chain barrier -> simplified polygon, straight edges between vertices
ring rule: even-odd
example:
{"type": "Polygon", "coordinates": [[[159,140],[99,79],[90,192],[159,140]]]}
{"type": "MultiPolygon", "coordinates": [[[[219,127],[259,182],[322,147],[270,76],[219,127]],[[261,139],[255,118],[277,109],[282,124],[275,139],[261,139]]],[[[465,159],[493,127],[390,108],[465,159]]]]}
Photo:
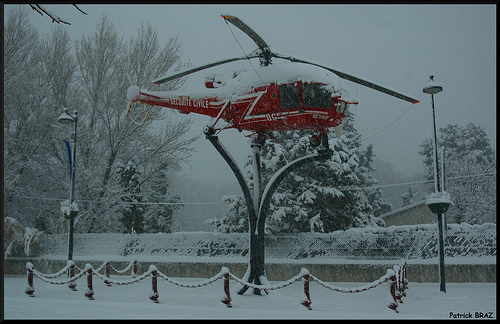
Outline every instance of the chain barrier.
{"type": "Polygon", "coordinates": [[[154,303],[159,303],[158,281],[159,277],[176,286],[187,288],[197,288],[209,285],[220,279],[224,279],[224,292],[226,296],[220,301],[228,307],[232,307],[229,282],[231,279],[240,284],[250,288],[262,290],[266,292],[284,288],[300,280],[303,284],[303,296],[301,304],[311,310],[312,303],[309,288],[310,281],[314,281],[323,287],[333,291],[344,293],[360,293],[376,287],[386,282],[390,283],[387,307],[398,313],[397,306],[403,302],[402,297],[406,296],[405,290],[408,289],[408,281],[406,275],[406,261],[398,265],[394,265],[392,269],[387,269],[386,274],[374,282],[355,288],[350,289],[332,286],[309,273],[308,269],[302,268],[299,274],[284,282],[273,285],[256,285],[245,281],[232,274],[226,267],[222,267],[219,273],[208,279],[195,283],[186,283],[175,280],[167,276],[158,270],[156,266],[150,265],[149,270],[137,277],[137,261],[133,260],[124,270],[117,271],[108,261],[95,270],[88,262],[83,270],[76,266],[72,260],[66,266],[55,274],[43,274],[34,268],[31,262],[26,263],[28,286],[24,292],[34,298],[34,290],[33,280],[34,276],[50,284],[61,285],[74,283],[72,289],[76,290],[74,282],[85,275],[87,280],[85,296],[94,301],[93,278],[94,276],[100,279],[109,286],[114,285],[129,285],[140,281],[150,276],[152,281],[152,292],[149,297],[154,303]],[[122,274],[131,269],[132,278],[128,280],[113,280],[108,276],[111,269],[118,273],[122,274]],[[51,280],[72,269],[73,273],[67,280],[57,281],[51,280]],[[74,274],[74,268],[80,270],[78,274],[74,274]],[[105,267],[105,274],[98,273],[105,267]]]}

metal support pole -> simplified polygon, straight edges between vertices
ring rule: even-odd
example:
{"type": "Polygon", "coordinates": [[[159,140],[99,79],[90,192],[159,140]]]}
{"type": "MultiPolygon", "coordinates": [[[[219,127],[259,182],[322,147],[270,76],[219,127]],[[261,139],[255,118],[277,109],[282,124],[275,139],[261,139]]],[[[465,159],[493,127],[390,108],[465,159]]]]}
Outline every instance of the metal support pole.
{"type": "MultiPolygon", "coordinates": [[[[265,220],[269,211],[271,199],[272,195],[283,178],[297,168],[305,164],[315,161],[324,161],[330,158],[333,152],[328,147],[328,139],[325,133],[322,139],[323,147],[318,153],[299,158],[289,163],[276,172],[276,173],[269,181],[261,195],[261,177],[260,154],[260,149],[266,139],[262,137],[257,138],[252,144],[254,173],[254,194],[252,198],[248,185],[241,170],[227,150],[220,142],[218,138],[214,133],[213,128],[207,127],[204,132],[207,138],[221,155],[228,164],[238,180],[244,196],[249,214],[250,248],[250,258],[248,282],[261,285],[261,277],[265,277],[265,250],[264,233],[265,220]]],[[[237,293],[243,295],[249,287],[245,286],[237,293]]],[[[260,289],[254,288],[254,294],[261,295],[260,289]]]]}
{"type": "MultiPolygon", "coordinates": [[[[433,81],[434,77],[432,74],[429,81],[425,87],[423,88],[423,92],[431,95],[431,100],[433,121],[434,147],[434,178],[435,192],[436,194],[441,193],[441,185],[440,181],[438,157],[437,138],[436,123],[434,103],[434,94],[438,93],[443,91],[443,87],[437,84],[433,81]]],[[[438,209],[441,209],[437,207],[432,211],[438,216],[438,229],[439,259],[440,283],[440,289],[442,292],[446,292],[445,283],[445,276],[444,253],[444,228],[443,223],[444,213],[438,209]]],[[[447,208],[442,210],[445,211],[447,208]]]]}
{"type": "Polygon", "coordinates": [[[444,244],[444,218],[445,214],[444,213],[440,213],[439,215],[438,213],[438,220],[439,242],[439,267],[440,287],[440,291],[446,293],[446,279],[445,275],[444,244]]]}
{"type": "Polygon", "coordinates": [[[438,155],[437,142],[436,119],[435,121],[434,97],[434,96],[435,95],[431,94],[432,114],[433,118],[433,122],[434,146],[433,150],[434,156],[434,177],[435,191],[436,193],[441,192],[440,184],[439,171],[438,155]]]}
{"type": "Polygon", "coordinates": [[[74,220],[73,211],[70,211],[69,222],[69,226],[68,245],[68,261],[73,259],[73,250],[74,230],[74,220]]]}
{"type": "MultiPolygon", "coordinates": [[[[444,213],[437,213],[438,221],[438,234],[439,256],[439,267],[440,287],[440,291],[446,293],[446,279],[445,274],[444,251],[444,213]]],[[[435,119],[434,96],[435,95],[431,94],[431,98],[433,121],[434,143],[434,174],[435,192],[437,193],[441,192],[441,187],[438,157],[437,138],[436,123],[435,119]]]]}
{"type": "MultiPolygon", "coordinates": [[[[260,277],[265,276],[264,253],[264,232],[260,233],[257,232],[257,214],[250,190],[243,174],[241,170],[232,156],[222,144],[216,135],[214,135],[213,128],[208,127],[205,130],[206,137],[226,161],[236,177],[241,187],[249,214],[250,250],[250,259],[249,266],[250,274],[248,280],[248,282],[260,285],[260,277]]],[[[241,295],[245,293],[249,286],[245,286],[237,293],[241,295]]],[[[260,289],[254,289],[254,293],[260,295],[260,289]]]]}
{"type": "Polygon", "coordinates": [[[252,156],[253,174],[254,194],[253,198],[254,202],[254,207],[257,212],[259,208],[259,204],[261,196],[261,189],[260,191],[261,183],[261,171],[260,150],[263,143],[260,143],[258,138],[253,141],[251,145],[252,149],[252,156]]]}
{"type": "MultiPolygon", "coordinates": [[[[76,169],[76,157],[77,135],[78,116],[78,112],[74,110],[74,116],[69,113],[67,108],[65,108],[63,113],[58,119],[59,122],[67,124],[68,123],[73,123],[74,127],[73,140],[73,145],[72,156],[70,156],[71,161],[70,166],[71,171],[70,178],[71,182],[69,204],[69,212],[68,216],[69,220],[68,247],[68,261],[72,261],[73,257],[73,242],[74,224],[74,220],[78,212],[78,210],[73,206],[75,195],[76,169]]],[[[67,276],[70,276],[69,271],[67,276]]],[[[69,149],[69,143],[68,146],[69,149]]]]}
{"type": "Polygon", "coordinates": [[[68,254],[68,260],[73,260],[73,248],[74,220],[76,216],[77,212],[72,210],[72,205],[74,201],[75,193],[76,168],[76,157],[77,135],[77,126],[78,118],[76,114],[74,125],[74,139],[72,163],[71,185],[70,198],[70,204],[69,227],[69,231],[68,254]]]}

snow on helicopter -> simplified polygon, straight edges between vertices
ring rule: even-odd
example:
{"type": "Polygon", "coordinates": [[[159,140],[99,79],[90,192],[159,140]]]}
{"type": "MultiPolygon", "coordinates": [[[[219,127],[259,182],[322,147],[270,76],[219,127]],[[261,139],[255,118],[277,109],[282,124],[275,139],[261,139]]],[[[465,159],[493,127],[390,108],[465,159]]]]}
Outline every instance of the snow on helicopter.
{"type": "Polygon", "coordinates": [[[135,102],[151,106],[148,112],[143,107],[143,121],[134,123],[143,124],[154,105],[174,109],[184,114],[195,113],[212,117],[212,122],[203,129],[206,135],[225,129],[234,128],[240,131],[250,131],[250,137],[264,140],[272,137],[272,132],[291,130],[318,130],[318,135],[311,137],[311,146],[318,147],[330,128],[335,128],[338,137],[342,132],[342,122],[350,106],[358,103],[355,99],[351,99],[346,91],[340,87],[339,78],[347,80],[415,104],[419,102],[418,99],[376,83],[331,67],[272,51],[267,43],[254,31],[240,19],[232,15],[224,14],[220,17],[238,28],[250,37],[259,48],[247,55],[220,60],[157,78],[152,83],[159,84],[216,66],[242,60],[259,59],[259,66],[252,65],[252,69],[225,72],[218,74],[209,73],[205,77],[205,89],[188,91],[150,91],[131,85],[127,91],[127,98],[130,102],[127,115],[131,117],[131,111],[135,102]],[[273,65],[272,58],[288,61],[288,64],[273,65]],[[225,121],[225,125],[217,126],[221,120],[225,121]]]}

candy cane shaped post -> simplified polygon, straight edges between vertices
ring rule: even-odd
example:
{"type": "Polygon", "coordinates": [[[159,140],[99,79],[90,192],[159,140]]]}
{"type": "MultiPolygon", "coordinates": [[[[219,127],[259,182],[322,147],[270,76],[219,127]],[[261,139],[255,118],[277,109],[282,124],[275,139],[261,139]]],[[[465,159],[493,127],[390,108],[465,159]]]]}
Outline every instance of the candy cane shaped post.
{"type": "MultiPolygon", "coordinates": [[[[245,281],[235,276],[225,266],[219,273],[208,279],[198,283],[188,284],[171,279],[159,271],[156,266],[151,265],[148,271],[137,277],[129,280],[121,281],[112,280],[109,276],[110,269],[116,270],[107,262],[98,268],[94,270],[92,266],[87,263],[84,270],[79,268],[71,261],[65,267],[55,274],[43,274],[36,270],[30,262],[26,263],[28,286],[24,292],[34,298],[34,292],[33,277],[36,276],[42,280],[50,284],[61,285],[65,285],[75,281],[86,274],[87,278],[87,289],[84,295],[91,300],[94,300],[93,279],[94,275],[105,282],[115,285],[129,285],[140,281],[150,276],[152,277],[152,293],[149,298],[157,304],[159,299],[158,286],[158,275],[170,283],[181,287],[192,288],[207,286],[222,278],[224,282],[224,292],[226,296],[221,301],[228,307],[232,307],[229,282],[230,279],[234,279],[238,284],[247,285],[251,288],[263,290],[265,292],[282,289],[302,279],[303,286],[303,298],[301,298],[301,304],[311,310],[312,302],[310,296],[310,281],[316,281],[319,285],[334,291],[345,293],[359,293],[377,287],[385,282],[389,282],[389,292],[387,296],[388,300],[386,306],[398,313],[397,306],[401,303],[404,296],[404,291],[407,287],[408,281],[406,277],[406,264],[399,265],[394,266],[393,269],[387,269],[387,273],[379,279],[373,282],[357,288],[348,289],[333,286],[322,281],[310,273],[307,269],[303,268],[299,274],[288,280],[282,283],[274,285],[256,285],[245,281]],[[72,275],[69,279],[61,281],[50,280],[64,274],[69,268],[77,269],[82,272],[76,275],[72,275]],[[102,275],[99,271],[105,267],[106,274],[102,275]]],[[[134,261],[129,264],[127,268],[118,272],[123,274],[132,266],[136,267],[138,262],[134,261]]],[[[136,268],[131,272],[136,274],[136,268]]]]}
{"type": "Polygon", "coordinates": [[[137,277],[138,267],[138,262],[137,260],[133,260],[133,264],[131,274],[131,278],[135,278],[137,277]]]}
{"type": "Polygon", "coordinates": [[[396,296],[397,284],[397,276],[396,274],[393,270],[389,269],[387,271],[387,276],[390,276],[388,280],[390,287],[390,294],[389,301],[387,307],[393,310],[397,313],[400,313],[397,309],[398,305],[397,294],[396,296]]]}
{"type": "MultiPolygon", "coordinates": [[[[72,278],[75,276],[75,264],[73,260],[69,260],[68,262],[69,270],[69,277],[72,278]]],[[[73,289],[71,290],[75,291],[77,290],[76,287],[77,285],[75,281],[70,281],[68,284],[68,288],[73,289]]]]}
{"type": "Polygon", "coordinates": [[[27,273],[28,286],[25,291],[25,293],[29,295],[31,297],[35,297],[34,292],[35,291],[33,283],[33,268],[34,268],[32,263],[28,262],[26,265],[27,273]]]}
{"type": "Polygon", "coordinates": [[[151,264],[149,271],[151,272],[152,280],[152,294],[149,298],[155,302],[155,303],[159,303],[158,298],[159,298],[157,280],[158,272],[156,266],[152,265],[151,264]]]}
{"type": "Polygon", "coordinates": [[[403,303],[402,298],[403,297],[402,290],[402,269],[399,265],[395,265],[394,264],[393,269],[396,275],[396,282],[395,297],[398,303],[403,303]]]}
{"type": "Polygon", "coordinates": [[[401,272],[402,276],[401,281],[401,293],[403,297],[406,297],[406,293],[405,290],[408,289],[408,283],[406,271],[407,264],[405,261],[402,266],[402,270],[401,272]]]}
{"type": "Polygon", "coordinates": [[[230,288],[229,284],[230,276],[229,270],[227,268],[223,267],[222,269],[224,280],[224,291],[226,295],[226,298],[222,299],[222,302],[229,308],[233,307],[232,306],[231,303],[230,288]]]}
{"type": "Polygon", "coordinates": [[[85,293],[85,297],[89,298],[89,300],[94,300],[93,294],[94,296],[93,285],[93,269],[91,265],[87,263],[85,267],[85,271],[87,276],[87,289],[85,293]]]}
{"type": "MultiPolygon", "coordinates": [[[[106,261],[105,266],[105,274],[106,278],[110,279],[110,275],[111,265],[109,261],[106,261]]],[[[111,282],[108,280],[106,280],[104,281],[107,286],[112,286],[111,282]]]]}
{"type": "Polygon", "coordinates": [[[303,305],[309,309],[310,310],[312,310],[312,307],[310,306],[312,303],[311,298],[310,300],[309,285],[310,281],[309,280],[310,276],[309,273],[305,273],[302,277],[303,287],[305,298],[301,303],[303,305]]]}

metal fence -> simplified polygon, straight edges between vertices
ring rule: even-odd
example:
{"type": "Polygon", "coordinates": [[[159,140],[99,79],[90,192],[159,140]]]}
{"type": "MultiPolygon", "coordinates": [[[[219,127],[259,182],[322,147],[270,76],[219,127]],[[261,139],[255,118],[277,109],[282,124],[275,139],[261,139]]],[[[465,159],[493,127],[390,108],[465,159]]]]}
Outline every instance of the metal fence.
{"type": "MultiPolygon", "coordinates": [[[[330,233],[298,233],[294,234],[266,236],[265,249],[267,258],[286,259],[299,259],[332,258],[374,260],[425,259],[437,257],[437,225],[428,225],[394,226],[387,228],[374,228],[352,229],[330,233]]],[[[184,232],[169,234],[75,234],[74,256],[107,255],[127,256],[140,255],[148,255],[216,257],[247,257],[249,253],[249,238],[247,233],[236,233],[230,234],[203,232],[184,232]]],[[[473,257],[496,256],[496,224],[489,223],[481,225],[449,224],[445,234],[446,257],[473,257]]],[[[65,235],[50,235],[45,240],[42,254],[65,255],[67,250],[67,239],[65,235]]]]}

